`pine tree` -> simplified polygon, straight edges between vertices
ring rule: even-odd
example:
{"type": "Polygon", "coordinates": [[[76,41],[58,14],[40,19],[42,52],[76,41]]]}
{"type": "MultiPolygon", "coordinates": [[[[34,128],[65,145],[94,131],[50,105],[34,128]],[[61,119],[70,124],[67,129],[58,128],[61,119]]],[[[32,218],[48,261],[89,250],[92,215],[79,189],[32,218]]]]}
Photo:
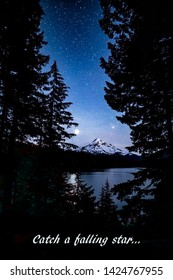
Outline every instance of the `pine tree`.
{"type": "Polygon", "coordinates": [[[171,12],[170,1],[158,2],[153,0],[149,3],[145,1],[113,1],[99,0],[103,9],[103,19],[100,20],[101,27],[110,39],[108,46],[110,53],[108,60],[101,58],[101,66],[109,77],[110,81],[106,83],[105,92],[105,99],[111,108],[121,113],[117,119],[129,126],[131,130],[132,145],[129,150],[141,153],[150,163],[150,167],[137,172],[133,181],[116,186],[114,190],[119,193],[119,198],[128,202],[126,214],[138,220],[143,216],[155,216],[159,205],[167,215],[171,207],[170,199],[173,197],[172,189],[168,181],[171,177],[171,168],[173,156],[173,132],[172,128],[173,116],[173,84],[172,80],[173,60],[173,35],[172,28],[173,20],[171,12]],[[145,200],[146,195],[150,195],[156,200],[145,200]],[[151,205],[155,205],[154,209],[151,205]]]}
{"type": "Polygon", "coordinates": [[[75,185],[76,192],[75,190],[76,198],[76,205],[75,207],[76,211],[76,215],[79,215],[83,217],[87,218],[88,222],[94,215],[96,202],[96,198],[94,195],[94,188],[93,190],[92,186],[87,186],[87,184],[82,181],[84,180],[81,179],[79,174],[77,172],[76,176],[75,185]]]}
{"type": "Polygon", "coordinates": [[[36,113],[38,109],[38,91],[45,81],[41,73],[42,67],[46,65],[48,61],[48,56],[42,55],[40,52],[41,47],[45,44],[43,37],[43,32],[40,31],[40,22],[43,15],[43,11],[38,0],[16,1],[9,0],[1,2],[1,20],[0,27],[2,35],[0,41],[0,60],[1,70],[0,74],[1,88],[1,101],[0,99],[1,113],[0,117],[1,121],[0,141],[6,143],[10,152],[13,153],[15,144],[18,141],[22,142],[27,140],[28,135],[36,135],[36,128],[38,127],[36,123],[36,113]]]}
{"type": "Polygon", "coordinates": [[[100,197],[98,201],[98,213],[102,223],[106,225],[105,226],[110,223],[113,227],[117,221],[116,211],[116,207],[115,203],[113,199],[113,195],[111,191],[110,185],[108,180],[107,179],[105,183],[102,187],[101,194],[100,192],[100,197]]]}
{"type": "Polygon", "coordinates": [[[7,160],[9,165],[4,167],[4,176],[3,207],[4,211],[11,209],[12,199],[12,192],[15,182],[15,172],[16,162],[14,156],[15,149],[17,142],[21,143],[27,141],[28,136],[33,136],[38,134],[38,96],[40,89],[46,81],[46,77],[42,71],[42,67],[46,65],[48,61],[48,56],[42,55],[40,51],[41,47],[45,44],[43,37],[44,33],[40,31],[40,23],[43,13],[39,0],[28,0],[24,1],[20,0],[5,0],[0,3],[0,61],[0,148],[1,152],[8,152],[8,156],[7,160]]]}
{"type": "Polygon", "coordinates": [[[155,9],[156,1],[151,1],[150,4],[146,3],[130,1],[100,1],[103,8],[104,17],[100,22],[102,28],[112,41],[107,45],[111,52],[108,61],[101,59],[101,65],[105,70],[111,80],[107,85],[105,89],[106,94],[105,98],[109,105],[115,110],[121,112],[121,116],[116,117],[118,120],[129,125],[131,129],[131,137],[133,145],[129,150],[139,152],[146,155],[167,149],[172,156],[172,143],[173,139],[172,130],[172,108],[173,104],[171,75],[172,71],[172,46],[173,44],[172,31],[170,27],[172,17],[170,13],[170,2],[166,1],[167,5],[164,3],[157,3],[157,9],[155,9]]]}
{"type": "Polygon", "coordinates": [[[48,216],[53,216],[61,219],[62,218],[68,218],[74,215],[74,186],[69,183],[68,184],[68,179],[67,175],[59,170],[58,169],[54,164],[47,164],[46,166],[46,156],[45,158],[45,162],[46,168],[43,168],[43,167],[41,162],[40,164],[42,168],[39,168],[40,175],[40,181],[42,182],[41,186],[40,183],[36,186],[35,190],[39,191],[34,193],[37,195],[35,196],[36,206],[39,210],[40,208],[39,201],[42,201],[42,211],[43,215],[48,216]]]}
{"type": "Polygon", "coordinates": [[[35,135],[35,140],[36,142],[39,146],[41,148],[45,146],[45,136],[47,139],[47,133],[46,129],[48,120],[49,110],[48,97],[49,96],[45,93],[49,91],[49,79],[50,75],[48,71],[47,73],[44,73],[44,82],[43,87],[39,90],[38,95],[38,104],[37,109],[38,107],[37,114],[37,135],[35,135]]]}
{"type": "Polygon", "coordinates": [[[67,102],[66,99],[68,96],[68,88],[64,82],[62,75],[58,71],[56,60],[51,67],[50,74],[49,72],[50,77],[49,82],[50,84],[49,93],[46,98],[47,100],[47,122],[45,123],[45,127],[44,131],[45,135],[45,143],[50,147],[56,146],[61,148],[68,145],[65,140],[70,138],[76,135],[67,131],[73,126],[79,125],[73,121],[72,113],[66,110],[73,104],[71,102],[67,102]]]}

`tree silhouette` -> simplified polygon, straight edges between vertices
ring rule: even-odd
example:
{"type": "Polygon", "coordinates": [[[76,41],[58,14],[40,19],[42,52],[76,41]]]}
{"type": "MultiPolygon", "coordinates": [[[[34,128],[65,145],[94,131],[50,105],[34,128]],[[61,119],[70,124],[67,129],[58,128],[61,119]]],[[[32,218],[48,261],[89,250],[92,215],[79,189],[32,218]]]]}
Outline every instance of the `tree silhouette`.
{"type": "Polygon", "coordinates": [[[68,145],[65,140],[70,138],[76,135],[67,130],[73,126],[79,125],[73,121],[72,113],[66,110],[73,104],[71,102],[67,102],[66,99],[68,96],[68,88],[65,84],[62,76],[58,70],[56,61],[54,61],[49,74],[49,93],[46,97],[47,107],[47,113],[44,131],[45,143],[50,147],[56,146],[61,148],[68,145]]]}
{"type": "Polygon", "coordinates": [[[128,201],[129,208],[127,212],[133,216],[134,206],[139,220],[139,213],[145,213],[145,217],[150,214],[155,212],[154,216],[157,217],[158,204],[162,205],[163,211],[168,214],[171,208],[164,205],[173,197],[172,189],[168,181],[171,177],[171,168],[173,157],[173,132],[172,128],[173,114],[173,85],[171,76],[173,64],[173,47],[172,16],[170,12],[170,1],[167,1],[159,3],[153,0],[149,3],[142,1],[112,1],[100,0],[103,11],[103,17],[100,21],[101,27],[110,40],[108,47],[110,51],[110,55],[107,61],[101,57],[101,66],[109,77],[110,81],[106,82],[105,93],[105,99],[111,108],[122,113],[116,118],[130,127],[132,144],[128,149],[142,154],[143,158],[147,160],[149,167],[138,172],[133,181],[119,186],[119,197],[128,201]],[[151,212],[151,205],[148,201],[143,199],[145,195],[152,195],[157,198],[155,208],[151,212]],[[166,196],[165,200],[162,199],[164,192],[166,196]]]}
{"type": "Polygon", "coordinates": [[[1,34],[0,41],[0,151],[8,154],[8,157],[5,157],[5,161],[8,162],[4,167],[4,176],[3,207],[4,211],[11,209],[12,201],[12,194],[14,186],[17,162],[14,156],[17,143],[23,143],[27,141],[29,136],[34,136],[38,134],[38,94],[46,79],[46,76],[41,72],[43,67],[47,64],[49,57],[40,53],[40,49],[45,43],[43,37],[44,33],[40,31],[40,23],[43,15],[43,11],[38,0],[16,1],[8,0],[6,1],[1,1],[0,12],[0,30],[1,34]]]}
{"type": "Polygon", "coordinates": [[[76,210],[76,214],[81,216],[84,218],[85,216],[85,223],[87,218],[88,222],[94,214],[95,210],[96,201],[96,197],[94,195],[94,188],[93,190],[92,186],[87,186],[87,184],[82,181],[84,180],[81,179],[79,174],[77,172],[75,182],[76,204],[75,208],[76,210]]]}
{"type": "Polygon", "coordinates": [[[97,203],[97,211],[100,222],[102,224],[103,228],[107,228],[107,226],[114,228],[116,225],[117,227],[117,217],[116,208],[117,208],[113,199],[113,194],[110,187],[108,180],[107,179],[105,183],[102,187],[99,199],[97,203]]]}
{"type": "Polygon", "coordinates": [[[117,119],[131,127],[131,137],[133,145],[130,150],[146,155],[167,149],[172,157],[172,103],[173,105],[171,76],[172,70],[172,47],[173,41],[172,37],[171,22],[172,18],[169,9],[169,0],[167,4],[160,3],[157,10],[155,7],[155,1],[151,1],[149,5],[138,1],[138,3],[127,1],[105,1],[100,1],[103,8],[104,16],[100,23],[102,28],[112,41],[107,45],[111,53],[107,61],[101,58],[101,65],[105,70],[111,80],[107,85],[105,89],[106,94],[105,97],[108,103],[113,109],[122,113],[117,119]]]}
{"type": "Polygon", "coordinates": [[[0,29],[1,33],[0,46],[0,60],[1,70],[0,75],[1,93],[0,106],[1,110],[0,117],[1,124],[0,137],[1,147],[5,145],[11,154],[14,152],[15,143],[18,141],[22,142],[26,141],[28,135],[36,135],[36,130],[37,126],[36,122],[37,118],[36,118],[38,103],[38,90],[43,85],[44,75],[41,73],[42,67],[46,65],[48,61],[48,56],[42,55],[40,52],[41,47],[45,44],[43,37],[43,32],[40,31],[40,22],[43,15],[43,11],[38,0],[17,1],[8,0],[1,2],[1,16],[0,29]]]}

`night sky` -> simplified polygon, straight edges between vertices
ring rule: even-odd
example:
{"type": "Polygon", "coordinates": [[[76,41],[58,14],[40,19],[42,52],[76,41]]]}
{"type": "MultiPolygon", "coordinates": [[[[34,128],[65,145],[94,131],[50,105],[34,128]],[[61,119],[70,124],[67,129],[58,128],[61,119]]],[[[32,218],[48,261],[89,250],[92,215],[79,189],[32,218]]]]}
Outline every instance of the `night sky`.
{"type": "Polygon", "coordinates": [[[92,142],[95,138],[99,138],[120,148],[123,148],[130,144],[129,131],[128,127],[115,120],[116,112],[109,107],[104,98],[104,90],[105,82],[109,78],[104,74],[104,70],[100,66],[100,57],[108,58],[109,53],[107,46],[107,37],[100,28],[98,20],[101,18],[102,13],[99,0],[42,0],[41,4],[45,13],[41,26],[45,33],[45,40],[49,43],[42,51],[50,56],[50,65],[55,60],[67,86],[69,86],[69,101],[74,104],[69,108],[73,115],[74,119],[79,125],[76,132],[77,136],[73,137],[70,142],[80,146],[92,142]]]}

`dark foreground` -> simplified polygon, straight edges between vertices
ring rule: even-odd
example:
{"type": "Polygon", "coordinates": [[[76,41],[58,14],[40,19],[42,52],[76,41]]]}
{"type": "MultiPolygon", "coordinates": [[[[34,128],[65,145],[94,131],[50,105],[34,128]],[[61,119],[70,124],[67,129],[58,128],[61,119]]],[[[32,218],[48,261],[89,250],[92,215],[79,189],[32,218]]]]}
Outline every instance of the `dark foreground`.
{"type": "Polygon", "coordinates": [[[145,233],[133,232],[133,230],[111,229],[106,229],[100,226],[95,224],[86,225],[84,221],[79,223],[73,220],[64,222],[52,219],[41,219],[37,220],[32,218],[24,220],[20,218],[16,219],[5,219],[1,217],[0,249],[0,259],[14,260],[21,259],[32,260],[41,259],[73,260],[77,259],[86,260],[98,259],[103,260],[115,259],[119,260],[134,259],[173,259],[173,240],[171,237],[171,233],[165,236],[162,232],[156,236],[145,233]],[[36,244],[32,243],[34,238],[36,244]],[[129,239],[134,241],[130,242],[129,243],[129,239]]]}

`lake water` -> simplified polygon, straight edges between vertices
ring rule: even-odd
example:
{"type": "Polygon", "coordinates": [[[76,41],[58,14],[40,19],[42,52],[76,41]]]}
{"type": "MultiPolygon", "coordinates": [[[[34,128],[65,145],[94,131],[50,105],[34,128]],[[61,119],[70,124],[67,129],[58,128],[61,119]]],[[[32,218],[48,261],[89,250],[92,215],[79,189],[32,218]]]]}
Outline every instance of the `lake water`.
{"type": "MultiPolygon", "coordinates": [[[[106,180],[108,180],[110,185],[110,187],[112,187],[116,184],[120,183],[125,182],[134,178],[133,174],[137,172],[140,168],[108,168],[110,169],[92,170],[94,171],[84,172],[80,172],[80,176],[83,181],[89,186],[92,186],[94,189],[94,191],[96,198],[99,198],[100,193],[103,185],[105,184],[106,180]]],[[[114,199],[118,207],[122,207],[123,203],[119,201],[118,201],[115,196],[114,199]]],[[[75,182],[75,179],[76,175],[71,173],[70,180],[71,183],[75,182]]]]}

